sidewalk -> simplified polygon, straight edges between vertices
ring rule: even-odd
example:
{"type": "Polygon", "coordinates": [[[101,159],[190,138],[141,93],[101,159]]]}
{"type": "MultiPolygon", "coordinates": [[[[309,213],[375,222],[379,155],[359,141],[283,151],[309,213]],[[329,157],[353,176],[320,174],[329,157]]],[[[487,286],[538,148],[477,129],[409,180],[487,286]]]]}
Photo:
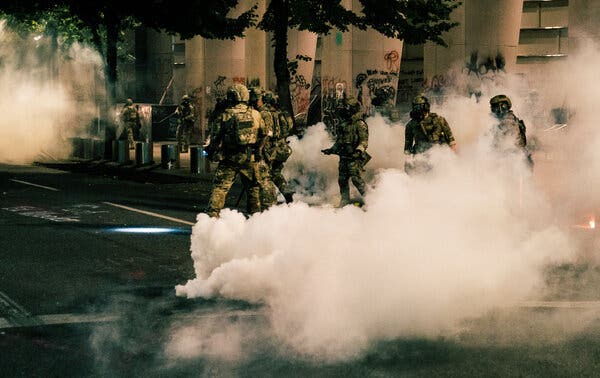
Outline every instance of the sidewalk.
{"type": "Polygon", "coordinates": [[[180,153],[179,158],[179,167],[175,164],[170,164],[170,168],[165,168],[161,166],[161,146],[165,144],[174,144],[174,142],[157,142],[153,144],[152,159],[152,164],[140,165],[136,164],[135,150],[128,150],[130,163],[119,163],[116,161],[104,159],[87,159],[79,157],[75,157],[65,160],[53,160],[51,159],[35,161],[34,164],[56,169],[69,171],[111,175],[136,181],[166,183],[200,182],[202,181],[211,182],[216,164],[209,162],[206,163],[207,170],[201,170],[199,174],[191,172],[190,163],[190,150],[185,153],[180,153]]]}

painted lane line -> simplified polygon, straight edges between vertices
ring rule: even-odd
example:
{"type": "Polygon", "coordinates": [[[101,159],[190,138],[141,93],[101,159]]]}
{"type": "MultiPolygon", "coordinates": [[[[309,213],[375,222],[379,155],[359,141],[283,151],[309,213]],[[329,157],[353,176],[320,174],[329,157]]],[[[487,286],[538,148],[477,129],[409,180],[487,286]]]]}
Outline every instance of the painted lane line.
{"type": "Polygon", "coordinates": [[[33,316],[19,304],[13,300],[6,294],[0,291],[0,314],[3,314],[5,317],[3,321],[1,322],[2,324],[7,323],[12,326],[32,326],[40,324],[38,320],[35,316],[33,316]]]}
{"type": "Polygon", "coordinates": [[[600,309],[600,301],[530,301],[528,302],[523,302],[518,305],[518,307],[525,308],[549,308],[580,309],[600,309]]]}
{"type": "Polygon", "coordinates": [[[102,202],[105,204],[120,208],[131,211],[136,212],[143,214],[176,222],[184,224],[193,226],[195,223],[190,222],[176,218],[171,217],[156,213],[143,210],[130,207],[122,205],[109,202],[102,202]]]}
{"type": "Polygon", "coordinates": [[[58,189],[54,188],[37,184],[32,183],[20,180],[14,179],[10,179],[11,181],[23,184],[41,188],[53,191],[61,191],[58,189]]]}
{"type": "MultiPolygon", "coordinates": [[[[88,323],[99,323],[114,322],[126,319],[126,317],[121,315],[107,313],[91,314],[73,314],[68,313],[64,314],[53,314],[39,315],[34,318],[38,321],[33,324],[29,324],[29,326],[39,326],[88,323]]],[[[184,321],[188,322],[197,319],[230,318],[240,318],[262,316],[266,316],[264,311],[248,310],[234,310],[230,311],[209,313],[190,313],[180,314],[176,313],[165,317],[179,322],[184,321]]],[[[4,318],[0,318],[0,329],[7,329],[21,327],[24,324],[15,324],[8,319],[4,318]]]]}

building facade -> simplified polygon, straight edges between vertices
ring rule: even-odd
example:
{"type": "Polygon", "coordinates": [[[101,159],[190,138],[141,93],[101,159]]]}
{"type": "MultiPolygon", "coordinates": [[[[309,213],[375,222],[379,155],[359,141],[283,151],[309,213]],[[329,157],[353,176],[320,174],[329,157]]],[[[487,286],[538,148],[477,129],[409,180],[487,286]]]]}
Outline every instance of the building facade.
{"type": "MultiPolygon", "coordinates": [[[[292,73],[291,90],[295,114],[306,115],[311,123],[327,110],[329,96],[341,85],[348,94],[358,98],[367,112],[376,104],[390,102],[401,106],[409,103],[412,96],[425,90],[434,92],[448,85],[448,71],[457,67],[479,76],[497,70],[520,74],[531,79],[552,80],[543,74],[553,66],[568,59],[569,50],[588,41],[598,41],[600,37],[600,0],[463,0],[462,5],[453,12],[452,17],[459,25],[444,35],[447,47],[432,44],[406,45],[400,40],[386,38],[372,30],[363,31],[352,28],[347,32],[332,31],[329,35],[316,35],[309,32],[289,31],[288,60],[297,63],[292,73]]],[[[216,98],[223,96],[227,87],[234,82],[272,89],[276,87],[271,36],[257,29],[251,29],[242,37],[232,41],[208,40],[200,37],[184,40],[147,30],[136,31],[134,38],[136,61],[134,69],[136,98],[151,103],[176,103],[183,94],[193,95],[202,114],[210,110],[216,98]]],[[[348,9],[360,10],[359,0],[343,0],[348,9]]],[[[243,0],[239,11],[250,8],[254,2],[243,0]]],[[[259,11],[265,11],[267,0],[259,2],[259,11]]],[[[206,126],[201,116],[200,127],[203,131],[206,126]]]]}

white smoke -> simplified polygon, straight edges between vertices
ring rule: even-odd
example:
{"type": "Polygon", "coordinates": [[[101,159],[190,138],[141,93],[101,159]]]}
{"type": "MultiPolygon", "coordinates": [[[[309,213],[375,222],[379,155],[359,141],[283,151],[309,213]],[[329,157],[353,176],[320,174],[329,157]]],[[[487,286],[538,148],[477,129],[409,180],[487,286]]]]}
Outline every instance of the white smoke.
{"type": "Polygon", "coordinates": [[[404,125],[385,123],[381,117],[369,118],[371,160],[367,173],[369,187],[363,210],[352,206],[334,208],[338,198],[336,158],[323,156],[319,151],[332,143],[321,124],[311,128],[304,139],[291,141],[294,152],[285,172],[303,188],[311,188],[301,197],[311,199],[311,205],[298,201],[290,205],[281,205],[247,219],[236,211],[224,210],[218,220],[199,213],[190,244],[197,278],[177,287],[177,295],[191,297],[223,297],[265,304],[276,338],[297,353],[326,360],[353,358],[378,340],[453,334],[463,319],[478,317],[498,307],[513,306],[522,300],[538,299],[544,285],[542,268],[579,257],[571,216],[593,202],[592,193],[600,179],[595,157],[599,150],[600,129],[596,126],[593,102],[599,90],[592,71],[600,58],[597,49],[587,50],[569,63],[585,61],[589,69],[558,73],[565,96],[548,96],[552,88],[524,83],[523,78],[502,73],[482,81],[458,73],[455,91],[448,90],[443,102],[433,104],[432,110],[448,119],[458,143],[457,154],[444,147],[430,151],[434,169],[423,176],[407,176],[403,170],[404,125]],[[533,174],[525,165],[521,156],[499,156],[491,151],[488,130],[495,124],[489,113],[489,98],[502,92],[512,98],[514,112],[527,123],[531,144],[537,143],[533,174]],[[553,123],[549,110],[566,104],[574,115],[569,122],[568,132],[559,135],[545,132],[553,123]],[[593,169],[582,171],[580,159],[559,161],[547,157],[558,149],[572,153],[575,146],[593,169]],[[477,83],[481,98],[464,96],[464,89],[477,83]]]}
{"type": "Polygon", "coordinates": [[[94,115],[94,107],[91,103],[94,85],[93,76],[86,68],[92,67],[99,62],[98,55],[89,50],[76,45],[72,47],[68,54],[71,59],[67,60],[49,52],[47,38],[21,37],[9,30],[5,25],[4,20],[0,22],[0,107],[0,162],[19,164],[30,163],[38,158],[65,158],[69,155],[71,147],[68,138],[80,133],[84,125],[88,124],[94,115]]]}

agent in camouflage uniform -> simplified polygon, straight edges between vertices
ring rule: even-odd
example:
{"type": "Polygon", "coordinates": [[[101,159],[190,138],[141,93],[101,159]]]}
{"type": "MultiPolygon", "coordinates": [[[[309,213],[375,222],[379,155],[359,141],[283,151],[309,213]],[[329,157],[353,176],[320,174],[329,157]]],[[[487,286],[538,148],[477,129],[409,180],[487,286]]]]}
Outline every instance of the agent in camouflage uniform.
{"type": "Polygon", "coordinates": [[[126,133],[129,146],[129,149],[134,149],[135,147],[134,133],[140,123],[140,117],[137,108],[133,104],[133,100],[128,97],[121,113],[121,120],[123,124],[124,128],[124,133],[126,133]]]}
{"type": "Polygon", "coordinates": [[[180,152],[187,152],[190,142],[194,124],[194,108],[188,95],[184,95],[181,100],[181,102],[174,113],[178,120],[178,124],[176,134],[176,139],[180,152]]]}
{"type": "Polygon", "coordinates": [[[273,117],[267,105],[263,102],[264,91],[259,88],[252,88],[250,92],[250,105],[259,112],[264,122],[265,132],[263,133],[265,137],[261,139],[258,150],[262,152],[256,157],[256,161],[258,172],[258,178],[260,189],[261,210],[265,210],[277,203],[276,187],[271,178],[270,165],[270,158],[268,151],[272,143],[273,133],[274,128],[273,121],[273,117]]]}
{"type": "Polygon", "coordinates": [[[533,168],[533,160],[527,148],[526,129],[524,122],[515,115],[511,109],[512,104],[509,98],[505,95],[501,95],[493,96],[490,100],[491,113],[500,121],[493,129],[492,133],[492,145],[495,150],[504,153],[513,153],[518,152],[523,153],[529,166],[533,168]]]}
{"type": "Polygon", "coordinates": [[[287,137],[293,134],[294,128],[294,122],[291,116],[279,106],[277,97],[271,91],[264,94],[264,101],[267,105],[273,119],[273,137],[269,146],[268,152],[269,156],[271,177],[274,183],[284,197],[287,203],[293,202],[293,192],[288,190],[287,186],[287,182],[282,173],[285,163],[291,155],[292,151],[287,141],[287,137]]]}
{"type": "Polygon", "coordinates": [[[362,177],[362,173],[365,165],[371,158],[366,151],[368,144],[368,126],[364,120],[360,109],[360,105],[356,99],[352,98],[348,98],[341,104],[338,110],[341,117],[340,124],[335,137],[335,142],[332,147],[321,151],[326,155],[333,154],[339,155],[338,178],[338,182],[340,189],[341,198],[340,207],[344,206],[350,203],[350,196],[349,181],[350,179],[361,195],[365,195],[365,183],[362,177]]]}
{"type": "Polygon", "coordinates": [[[448,123],[445,118],[434,113],[430,113],[430,105],[428,100],[425,96],[417,95],[413,100],[412,105],[412,109],[410,113],[411,119],[406,126],[405,133],[405,141],[404,152],[407,156],[405,164],[405,171],[409,174],[426,172],[432,168],[428,160],[427,151],[435,145],[448,145],[454,152],[456,149],[456,143],[453,135],[448,123]]]}
{"type": "Polygon", "coordinates": [[[255,213],[261,211],[260,199],[259,194],[260,189],[258,177],[260,173],[257,166],[255,158],[261,153],[260,146],[266,131],[264,122],[259,112],[248,105],[249,95],[248,89],[244,85],[236,84],[228,88],[227,97],[230,107],[221,113],[219,131],[214,140],[211,140],[211,153],[221,157],[213,181],[213,187],[206,213],[212,217],[218,217],[220,211],[224,206],[226,197],[237,175],[239,174],[248,196],[247,209],[249,213],[255,213]]]}

